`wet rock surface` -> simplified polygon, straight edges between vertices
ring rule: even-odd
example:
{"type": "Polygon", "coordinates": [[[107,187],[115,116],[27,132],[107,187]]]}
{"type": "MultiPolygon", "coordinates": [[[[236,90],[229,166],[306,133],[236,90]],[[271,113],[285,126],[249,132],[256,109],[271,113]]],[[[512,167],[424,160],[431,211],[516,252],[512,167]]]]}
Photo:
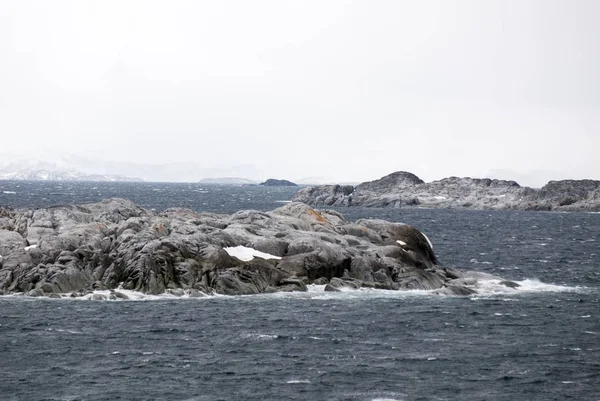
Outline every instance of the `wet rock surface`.
{"type": "Polygon", "coordinates": [[[354,206],[377,207],[402,207],[413,206],[439,208],[458,208],[475,209],[562,211],[600,211],[600,181],[590,180],[573,180],[551,181],[540,189],[523,187],[514,181],[499,180],[486,178],[482,179],[450,177],[437,181],[426,183],[412,173],[406,172],[395,172],[378,180],[362,183],[356,186],[325,185],[303,188],[294,195],[293,200],[315,206],[354,206]]]}
{"type": "Polygon", "coordinates": [[[411,226],[379,220],[360,220],[350,223],[338,212],[316,210],[302,203],[291,203],[269,212],[246,210],[229,215],[196,212],[188,209],[174,208],[159,212],[144,209],[125,199],[109,199],[95,204],[58,206],[33,210],[2,210],[4,221],[0,234],[0,293],[25,293],[31,296],[88,295],[97,290],[117,290],[97,298],[122,299],[127,297],[118,290],[133,290],[148,294],[186,295],[197,297],[207,294],[247,295],[280,291],[306,291],[309,284],[326,285],[328,291],[368,288],[395,290],[418,289],[461,295],[472,293],[459,280],[464,276],[462,272],[439,266],[430,243],[425,235],[411,226]],[[250,250],[264,256],[245,258],[231,249],[250,250]]]}

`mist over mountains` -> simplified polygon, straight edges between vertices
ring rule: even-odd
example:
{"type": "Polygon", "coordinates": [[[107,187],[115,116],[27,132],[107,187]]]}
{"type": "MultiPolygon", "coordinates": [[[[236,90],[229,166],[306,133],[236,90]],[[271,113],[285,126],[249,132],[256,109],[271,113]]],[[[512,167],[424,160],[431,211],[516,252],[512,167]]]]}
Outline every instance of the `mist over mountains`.
{"type": "MultiPolygon", "coordinates": [[[[49,156],[43,160],[37,159],[2,157],[0,163],[0,179],[62,180],[120,181],[192,182],[196,182],[206,178],[227,177],[251,177],[259,175],[253,166],[244,165],[227,168],[205,168],[198,163],[186,162],[164,163],[159,162],[150,164],[124,161],[106,161],[74,155],[49,156]]],[[[249,180],[258,182],[260,178],[249,180]]]]}
{"type": "MultiPolygon", "coordinates": [[[[144,163],[132,161],[110,161],[74,154],[58,154],[57,152],[40,150],[37,154],[0,154],[0,179],[25,180],[115,181],[182,182],[197,182],[209,184],[257,184],[269,178],[288,179],[300,185],[323,185],[327,184],[356,185],[361,181],[341,180],[331,176],[326,170],[320,175],[278,176],[276,165],[272,166],[269,171],[251,164],[244,164],[229,166],[207,166],[200,160],[196,162],[183,161],[179,162],[168,162],[144,163]]],[[[596,177],[572,177],[559,171],[537,170],[526,172],[508,169],[494,169],[479,176],[496,179],[513,180],[522,185],[534,188],[540,188],[551,180],[594,178],[596,177]]],[[[375,172],[373,179],[378,178],[375,172]]],[[[424,177],[431,179],[426,173],[424,177]]],[[[433,177],[439,179],[445,177],[433,177]]]]}
{"type": "MultiPolygon", "coordinates": [[[[35,156],[30,158],[16,155],[0,155],[0,179],[21,180],[94,181],[137,181],[160,182],[197,182],[209,184],[257,184],[272,176],[271,172],[265,172],[253,165],[244,164],[231,166],[221,166],[207,167],[200,162],[145,163],[122,161],[107,161],[70,154],[57,155],[51,151],[47,154],[35,156]]],[[[334,178],[312,176],[294,180],[301,185],[314,185],[335,183],[334,178]]]]}

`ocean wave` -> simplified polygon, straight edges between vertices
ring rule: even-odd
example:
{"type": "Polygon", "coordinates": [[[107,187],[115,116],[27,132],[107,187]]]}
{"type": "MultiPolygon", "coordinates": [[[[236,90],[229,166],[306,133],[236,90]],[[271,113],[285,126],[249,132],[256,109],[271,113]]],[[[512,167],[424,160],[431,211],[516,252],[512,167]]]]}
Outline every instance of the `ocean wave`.
{"type": "MultiPolygon", "coordinates": [[[[475,299],[501,295],[503,296],[510,295],[504,300],[511,301],[519,301],[514,297],[520,294],[545,293],[551,292],[560,293],[577,293],[589,291],[589,287],[577,286],[570,286],[546,283],[536,279],[526,279],[519,281],[507,281],[501,278],[484,273],[471,272],[466,275],[472,280],[467,287],[476,291],[470,298],[475,299]]],[[[291,299],[324,300],[337,299],[341,300],[348,299],[426,297],[457,297],[453,295],[440,294],[438,290],[387,290],[362,287],[358,289],[344,287],[335,292],[325,291],[325,285],[312,285],[307,285],[308,292],[279,292],[253,295],[250,297],[257,297],[291,299]]],[[[115,290],[97,290],[79,297],[74,297],[69,294],[58,294],[57,300],[118,301],[155,301],[191,299],[203,300],[219,298],[228,299],[239,297],[249,297],[245,295],[231,296],[219,294],[204,294],[197,291],[193,293],[188,290],[182,290],[158,294],[148,294],[130,290],[119,289],[115,290]]],[[[3,298],[13,297],[32,299],[36,299],[20,293],[2,295],[3,298]]]]}
{"type": "Polygon", "coordinates": [[[481,296],[491,296],[496,295],[538,293],[554,292],[558,293],[563,292],[574,292],[574,293],[587,291],[589,288],[578,286],[569,286],[545,283],[537,279],[527,279],[520,281],[511,281],[519,286],[511,287],[505,285],[505,280],[498,278],[478,280],[477,284],[474,289],[478,292],[474,297],[481,296]]]}

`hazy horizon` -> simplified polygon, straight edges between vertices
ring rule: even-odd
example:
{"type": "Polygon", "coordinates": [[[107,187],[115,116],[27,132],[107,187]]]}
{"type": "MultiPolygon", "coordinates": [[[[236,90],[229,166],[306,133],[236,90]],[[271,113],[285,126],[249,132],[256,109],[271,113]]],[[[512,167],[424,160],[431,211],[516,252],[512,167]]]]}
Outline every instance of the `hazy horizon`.
{"type": "Polygon", "coordinates": [[[427,181],[453,176],[511,178],[524,185],[539,186],[551,179],[600,179],[600,79],[600,30],[597,26],[600,3],[592,0],[456,1],[332,1],[328,2],[254,1],[195,2],[191,1],[107,1],[101,2],[0,0],[0,122],[2,162],[24,158],[58,164],[65,158],[85,173],[154,177],[181,177],[180,181],[196,181],[204,174],[255,179],[323,177],[336,182],[369,181],[399,170],[410,171],[427,181]]]}
{"type": "MultiPolygon", "coordinates": [[[[12,159],[7,156],[0,154],[0,178],[2,173],[28,170],[39,171],[77,172],[90,175],[108,175],[142,179],[147,182],[197,182],[205,180],[229,178],[237,178],[244,179],[259,183],[269,178],[288,179],[299,184],[356,184],[361,182],[375,180],[398,170],[388,172],[380,176],[374,176],[361,180],[339,180],[326,175],[308,176],[304,175],[290,176],[283,176],[276,171],[266,172],[259,171],[255,166],[247,165],[242,165],[219,168],[203,168],[192,163],[148,164],[126,163],[108,163],[100,160],[86,159],[73,155],[69,155],[44,161],[38,159],[22,157],[12,159]]],[[[463,177],[480,178],[488,178],[518,181],[519,185],[539,188],[552,180],[575,179],[585,179],[590,177],[572,177],[556,171],[542,170],[535,170],[524,174],[513,170],[492,170],[480,176],[468,175],[463,177]]],[[[422,176],[413,171],[408,171],[414,173],[425,181],[429,182],[449,177],[451,175],[432,177],[422,176]]]]}

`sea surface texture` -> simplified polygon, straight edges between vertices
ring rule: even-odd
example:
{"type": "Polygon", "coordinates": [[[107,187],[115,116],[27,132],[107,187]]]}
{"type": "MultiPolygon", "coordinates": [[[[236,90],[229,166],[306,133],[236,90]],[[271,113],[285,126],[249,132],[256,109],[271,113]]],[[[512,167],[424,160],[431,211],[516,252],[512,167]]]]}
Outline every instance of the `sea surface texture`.
{"type": "MultiPolygon", "coordinates": [[[[378,400],[600,400],[600,214],[580,213],[463,211],[459,210],[339,208],[349,219],[380,218],[412,224],[427,234],[442,265],[494,274],[522,284],[518,289],[490,285],[485,293],[470,297],[439,296],[425,291],[404,292],[369,290],[328,293],[313,285],[307,293],[277,294],[233,297],[219,296],[196,299],[161,296],[141,296],[129,301],[93,301],[81,299],[46,299],[11,296],[0,297],[0,400],[378,400]]],[[[174,206],[227,213],[246,208],[269,210],[279,206],[296,192],[294,188],[224,187],[193,184],[121,183],[40,183],[0,181],[0,205],[39,207],[54,204],[94,202],[107,197],[124,197],[156,210],[174,206]]]]}

